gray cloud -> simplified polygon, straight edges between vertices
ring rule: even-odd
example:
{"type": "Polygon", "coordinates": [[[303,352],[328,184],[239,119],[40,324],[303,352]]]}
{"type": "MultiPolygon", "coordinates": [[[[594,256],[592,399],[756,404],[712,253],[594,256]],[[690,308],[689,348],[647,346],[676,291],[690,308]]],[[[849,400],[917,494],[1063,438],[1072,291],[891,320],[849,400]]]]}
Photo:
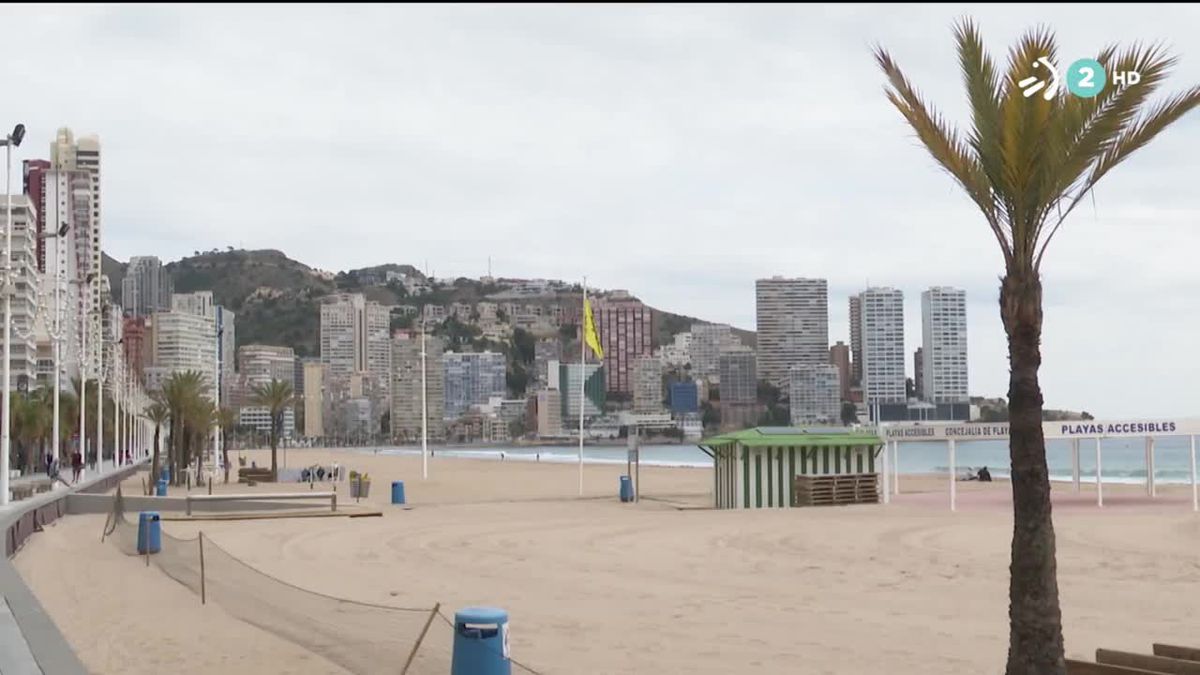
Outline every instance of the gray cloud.
{"type": "MultiPolygon", "coordinates": [[[[58,125],[101,134],[105,149],[106,248],[120,258],[153,252],[168,259],[216,246],[274,247],[317,267],[337,269],[391,261],[429,264],[439,274],[482,274],[491,255],[497,274],[577,278],[583,274],[600,286],[629,288],[659,307],[753,328],[753,279],[774,274],[827,277],[831,285],[831,339],[847,339],[846,297],[869,282],[905,291],[909,352],[920,342],[919,293],[931,284],[968,289],[973,390],[983,395],[1004,394],[1007,376],[1004,337],[995,308],[1000,259],[994,242],[971,205],[929,160],[885,99],[869,47],[878,42],[891,50],[913,79],[953,120],[966,118],[949,25],[961,12],[977,17],[998,60],[1019,33],[1038,21],[1058,28],[1063,60],[1093,54],[1112,40],[1166,40],[1183,58],[1171,88],[1200,82],[1200,9],[1168,5],[1082,18],[1071,6],[633,6],[294,6],[230,6],[0,7],[0,23],[23,26],[6,37],[6,112],[31,128],[22,156],[42,156],[58,125]]],[[[1190,186],[1200,145],[1200,120],[1193,116],[1115,172],[1061,232],[1047,271],[1044,381],[1048,406],[1083,407],[1102,415],[1188,414],[1195,406],[1189,391],[1200,367],[1189,355],[1197,295],[1200,204],[1190,186]]]]}

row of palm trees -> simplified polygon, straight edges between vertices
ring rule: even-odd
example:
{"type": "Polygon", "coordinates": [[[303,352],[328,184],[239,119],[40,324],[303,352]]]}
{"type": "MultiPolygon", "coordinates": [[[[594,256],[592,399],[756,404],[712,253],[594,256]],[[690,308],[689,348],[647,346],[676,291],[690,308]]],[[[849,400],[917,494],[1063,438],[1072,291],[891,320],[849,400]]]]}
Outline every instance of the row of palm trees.
{"type": "MultiPolygon", "coordinates": [[[[190,466],[201,457],[214,428],[219,428],[222,436],[223,461],[228,479],[230,437],[239,424],[236,412],[228,407],[218,408],[204,392],[207,387],[203,375],[196,370],[173,373],[142,414],[154,427],[152,476],[159,475],[163,434],[166,433],[166,461],[171,470],[172,481],[178,485],[184,478],[182,468],[190,466]]],[[[30,392],[15,392],[12,396],[12,435],[14,446],[13,464],[28,473],[33,471],[38,458],[48,453],[53,440],[53,389],[41,388],[30,392]]],[[[274,380],[253,389],[252,403],[269,409],[272,422],[269,437],[272,450],[272,472],[277,475],[277,452],[285,409],[294,403],[291,383],[274,380]]],[[[80,380],[72,379],[72,392],[61,391],[59,401],[59,436],[57,443],[59,457],[70,456],[63,449],[79,430],[79,400],[80,380]]],[[[114,431],[115,407],[112,399],[106,397],[105,436],[112,439],[114,431]]],[[[85,432],[90,447],[97,447],[94,427],[90,426],[85,432]]],[[[95,382],[88,382],[87,400],[95,400],[95,382]]]]}
{"type": "MultiPolygon", "coordinates": [[[[201,372],[191,370],[174,373],[170,375],[143,414],[154,427],[153,452],[151,462],[151,476],[158,476],[162,462],[161,452],[163,430],[167,435],[167,464],[173,484],[178,485],[184,481],[184,472],[179,470],[199,462],[214,428],[220,429],[222,440],[222,462],[225,468],[225,479],[228,483],[230,462],[228,457],[229,437],[238,425],[237,414],[228,407],[218,408],[204,392],[206,385],[201,372]]],[[[254,405],[268,408],[272,422],[269,436],[272,453],[271,465],[272,473],[277,477],[277,448],[285,411],[294,401],[292,385],[283,381],[273,380],[253,388],[252,399],[254,405]]]]}
{"type": "MultiPolygon", "coordinates": [[[[30,392],[13,392],[12,397],[12,417],[11,428],[13,447],[12,465],[28,473],[34,471],[36,458],[48,454],[53,443],[53,388],[43,387],[30,392]]],[[[80,389],[80,379],[72,378],[72,391],[61,391],[59,395],[59,436],[57,443],[59,458],[68,455],[63,450],[69,440],[78,432],[79,420],[79,400],[76,394],[80,389]]],[[[114,436],[115,404],[112,398],[105,396],[104,432],[106,437],[114,436]]],[[[89,424],[86,435],[90,447],[96,447],[95,428],[89,424]]],[[[88,382],[87,400],[94,401],[96,394],[95,382],[88,382]]]]}

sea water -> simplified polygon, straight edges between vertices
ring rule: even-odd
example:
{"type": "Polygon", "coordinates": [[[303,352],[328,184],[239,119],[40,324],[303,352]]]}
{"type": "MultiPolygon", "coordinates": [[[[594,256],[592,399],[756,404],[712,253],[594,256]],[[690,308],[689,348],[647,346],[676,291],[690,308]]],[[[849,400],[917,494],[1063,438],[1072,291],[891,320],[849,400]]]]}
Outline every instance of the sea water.
{"type": "MultiPolygon", "coordinates": [[[[430,449],[438,456],[499,460],[571,463],[578,461],[578,445],[556,446],[434,446],[430,449]]],[[[1105,483],[1144,484],[1146,476],[1144,441],[1141,437],[1102,440],[1102,478],[1105,483]]],[[[986,466],[995,478],[1009,477],[1009,448],[1006,440],[960,442],[956,444],[956,466],[959,473],[986,466]]],[[[949,471],[948,443],[943,442],[906,442],[898,444],[899,474],[904,475],[945,473],[949,471]]],[[[1190,479],[1190,447],[1188,437],[1160,437],[1155,440],[1155,481],[1159,483],[1188,483],[1190,479]]],[[[640,462],[647,466],[712,468],[712,459],[695,444],[645,445],[640,448],[640,462]]],[[[1052,481],[1072,481],[1070,443],[1066,440],[1047,440],[1046,445],[1047,460],[1052,481]]],[[[583,450],[584,463],[623,465],[627,462],[627,449],[623,446],[587,446],[583,450]]],[[[1095,439],[1080,439],[1080,479],[1095,481],[1095,439]]],[[[420,455],[420,448],[412,446],[355,448],[361,452],[394,455],[420,455]]]]}

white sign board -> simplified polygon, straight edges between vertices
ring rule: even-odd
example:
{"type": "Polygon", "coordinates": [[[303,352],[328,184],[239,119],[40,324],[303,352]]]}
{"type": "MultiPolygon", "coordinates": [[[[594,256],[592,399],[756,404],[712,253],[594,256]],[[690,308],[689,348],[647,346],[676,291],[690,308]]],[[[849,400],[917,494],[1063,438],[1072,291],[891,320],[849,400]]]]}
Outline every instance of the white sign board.
{"type": "MultiPolygon", "coordinates": [[[[1137,420],[1103,421],[1099,420],[1043,422],[1043,434],[1046,439],[1105,438],[1200,435],[1200,419],[1144,419],[1137,420]]],[[[883,424],[880,435],[884,440],[902,442],[954,440],[959,441],[984,440],[1003,440],[1009,438],[1009,423],[941,423],[902,422],[883,424]]]]}

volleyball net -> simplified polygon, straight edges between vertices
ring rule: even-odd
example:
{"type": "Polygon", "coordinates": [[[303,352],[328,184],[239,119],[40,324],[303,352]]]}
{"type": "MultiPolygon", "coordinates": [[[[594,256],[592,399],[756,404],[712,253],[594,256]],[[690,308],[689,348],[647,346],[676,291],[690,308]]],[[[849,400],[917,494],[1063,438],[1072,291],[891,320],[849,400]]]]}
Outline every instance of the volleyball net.
{"type": "MultiPolygon", "coordinates": [[[[103,538],[131,557],[138,556],[197,595],[201,603],[215,603],[230,615],[319,656],[352,673],[394,672],[409,675],[443,675],[450,671],[455,623],[437,603],[427,607],[402,607],[354,601],[307,590],[260,571],[222,548],[202,532],[193,538],[180,538],[161,531],[161,550],[149,556],[138,553],[138,524],[128,517],[119,489],[106,522],[103,538]]],[[[541,673],[510,659],[516,672],[541,673]]]]}

